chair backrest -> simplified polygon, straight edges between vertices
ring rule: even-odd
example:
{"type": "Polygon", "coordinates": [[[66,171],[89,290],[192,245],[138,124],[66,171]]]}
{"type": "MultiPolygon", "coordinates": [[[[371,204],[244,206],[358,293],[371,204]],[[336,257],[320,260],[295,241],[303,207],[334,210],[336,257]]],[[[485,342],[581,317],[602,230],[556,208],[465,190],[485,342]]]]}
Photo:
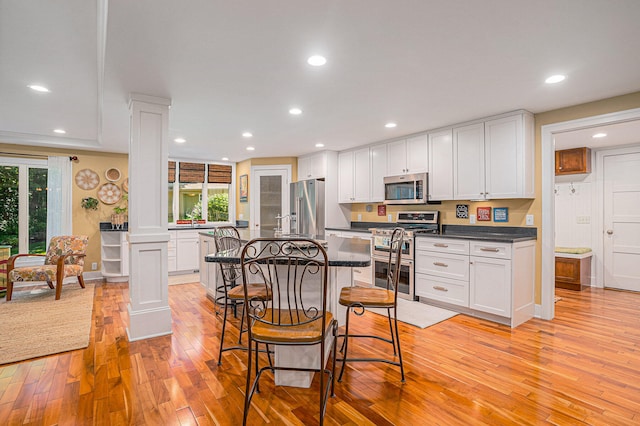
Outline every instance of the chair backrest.
{"type": "Polygon", "coordinates": [[[400,274],[399,271],[402,255],[402,250],[404,235],[404,228],[395,228],[392,234],[390,241],[387,281],[387,290],[391,290],[395,292],[397,297],[398,282],[400,274]]]}
{"type": "Polygon", "coordinates": [[[281,238],[271,239],[259,238],[251,241],[244,247],[241,257],[243,283],[245,287],[245,300],[249,315],[253,320],[285,327],[300,325],[322,319],[322,331],[326,324],[327,292],[328,262],[326,250],[316,241],[308,239],[289,239],[281,238]],[[247,293],[247,285],[258,283],[265,286],[265,293],[270,294],[267,303],[263,303],[263,299],[252,300],[247,293]],[[267,305],[274,309],[266,309],[267,305]]]}
{"type": "MultiPolygon", "coordinates": [[[[232,226],[221,226],[214,229],[214,240],[217,252],[229,250],[237,250],[239,253],[242,243],[238,230],[232,226]]],[[[225,263],[220,263],[219,266],[223,280],[227,286],[239,280],[241,273],[239,264],[225,263]]]]}
{"type": "MultiPolygon", "coordinates": [[[[45,259],[45,264],[56,264],[60,256],[72,254],[86,254],[86,250],[88,243],[88,236],[84,235],[68,235],[66,236],[55,236],[51,238],[45,259]]],[[[71,256],[65,259],[65,264],[76,264],[80,266],[84,266],[84,257],[71,256]]]]}

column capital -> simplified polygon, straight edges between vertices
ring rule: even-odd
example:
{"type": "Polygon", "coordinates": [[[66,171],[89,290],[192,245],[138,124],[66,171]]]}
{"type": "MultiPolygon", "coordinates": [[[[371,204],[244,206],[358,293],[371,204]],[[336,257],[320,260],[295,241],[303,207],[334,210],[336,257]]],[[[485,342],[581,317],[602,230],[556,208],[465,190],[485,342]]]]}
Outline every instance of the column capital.
{"type": "Polygon", "coordinates": [[[171,99],[159,97],[137,93],[129,93],[129,99],[128,104],[130,109],[133,102],[141,102],[153,104],[170,107],[172,102],[171,99]]]}

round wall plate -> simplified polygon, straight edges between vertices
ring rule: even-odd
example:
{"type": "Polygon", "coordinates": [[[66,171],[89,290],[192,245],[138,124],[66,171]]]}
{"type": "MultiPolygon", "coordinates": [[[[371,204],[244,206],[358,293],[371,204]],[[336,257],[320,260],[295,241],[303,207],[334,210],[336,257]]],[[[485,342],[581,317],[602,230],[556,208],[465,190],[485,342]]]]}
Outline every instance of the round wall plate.
{"type": "Polygon", "coordinates": [[[121,177],[121,173],[119,169],[115,168],[110,168],[105,171],[105,176],[108,181],[114,182],[118,181],[121,177]]]}
{"type": "Polygon", "coordinates": [[[78,187],[84,190],[91,190],[97,187],[100,182],[99,174],[90,169],[83,169],[76,173],[75,182],[78,187]]]}
{"type": "Polygon", "coordinates": [[[123,181],[122,185],[122,189],[126,192],[128,193],[128,178],[127,178],[123,181]]]}
{"type": "Polygon", "coordinates": [[[120,188],[116,185],[112,183],[106,183],[102,185],[98,191],[98,199],[105,204],[110,205],[117,203],[122,198],[122,192],[120,188]]]}

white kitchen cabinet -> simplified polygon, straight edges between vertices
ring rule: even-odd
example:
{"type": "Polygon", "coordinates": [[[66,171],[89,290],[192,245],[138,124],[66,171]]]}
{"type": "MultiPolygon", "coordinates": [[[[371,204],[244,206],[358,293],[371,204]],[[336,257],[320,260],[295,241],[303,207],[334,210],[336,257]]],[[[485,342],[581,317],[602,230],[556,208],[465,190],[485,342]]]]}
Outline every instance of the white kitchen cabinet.
{"type": "Polygon", "coordinates": [[[387,176],[387,145],[385,144],[370,146],[370,158],[371,180],[371,193],[370,202],[384,202],[384,177],[387,176]]]}
{"type": "Polygon", "coordinates": [[[370,201],[371,195],[370,155],[368,147],[359,150],[342,152],[338,155],[339,183],[338,191],[340,203],[366,202],[370,201]]]}
{"type": "Polygon", "coordinates": [[[532,318],[534,313],[535,241],[531,240],[511,243],[429,237],[416,237],[415,293],[423,300],[468,314],[509,325],[514,327],[532,318]]]}
{"type": "Polygon", "coordinates": [[[173,230],[169,230],[169,239],[167,244],[168,258],[168,271],[169,273],[177,271],[177,231],[173,230]]]}
{"type": "Polygon", "coordinates": [[[429,170],[428,182],[429,188],[429,200],[432,201],[454,200],[453,183],[454,174],[453,165],[453,133],[452,128],[434,133],[428,134],[428,148],[429,170]]]}
{"type": "Polygon", "coordinates": [[[454,200],[480,200],[534,197],[534,180],[535,160],[533,126],[533,117],[530,113],[522,111],[517,113],[508,114],[494,119],[453,129],[453,144],[454,200]]]}
{"type": "Polygon", "coordinates": [[[298,158],[298,170],[297,172],[298,180],[317,179],[326,177],[327,163],[327,159],[326,152],[321,152],[302,156],[298,158]]]}
{"type": "Polygon", "coordinates": [[[198,231],[185,230],[185,231],[177,231],[176,250],[176,267],[177,271],[196,271],[199,267],[199,253],[200,255],[199,244],[198,231]]]}
{"type": "Polygon", "coordinates": [[[119,282],[128,281],[129,271],[129,247],[127,239],[127,232],[119,231],[101,231],[101,273],[107,282],[119,282]]]}
{"type": "Polygon", "coordinates": [[[387,175],[390,176],[400,175],[408,173],[416,173],[427,172],[428,168],[427,156],[428,152],[428,140],[427,135],[419,135],[403,140],[395,141],[387,144],[387,175]]]}
{"type": "Polygon", "coordinates": [[[208,294],[212,294],[215,299],[216,290],[215,285],[216,282],[215,277],[217,264],[212,262],[207,262],[204,260],[205,256],[216,252],[215,242],[213,236],[214,235],[199,235],[199,247],[200,251],[199,262],[200,283],[206,288],[208,294]]]}

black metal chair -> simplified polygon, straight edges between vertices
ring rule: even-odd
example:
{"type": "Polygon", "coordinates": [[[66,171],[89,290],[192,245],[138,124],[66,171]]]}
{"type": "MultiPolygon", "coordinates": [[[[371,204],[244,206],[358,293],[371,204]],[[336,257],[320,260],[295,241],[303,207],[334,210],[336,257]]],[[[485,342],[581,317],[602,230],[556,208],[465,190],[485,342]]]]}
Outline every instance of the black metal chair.
{"type": "MultiPolygon", "coordinates": [[[[244,327],[246,317],[244,309],[242,310],[238,343],[239,344],[234,346],[224,347],[224,343],[228,312],[228,308],[232,306],[234,314],[237,319],[237,306],[244,306],[245,296],[245,289],[241,282],[242,271],[239,263],[219,263],[222,279],[222,284],[217,287],[217,292],[222,294],[216,297],[216,303],[222,305],[222,315],[223,315],[218,365],[221,365],[223,352],[231,350],[247,350],[247,347],[242,346],[242,334],[247,331],[244,327]]],[[[231,226],[221,226],[214,229],[214,239],[217,252],[226,251],[234,251],[240,254],[242,247],[242,242],[239,233],[235,227],[231,226]]],[[[269,290],[268,286],[260,285],[255,284],[248,287],[250,298],[254,300],[268,300],[268,294],[269,290]]]]}
{"type": "Polygon", "coordinates": [[[400,367],[402,382],[405,382],[405,377],[397,321],[397,298],[399,270],[402,254],[402,245],[404,232],[403,228],[395,228],[391,237],[389,254],[388,273],[386,279],[386,288],[344,287],[340,292],[339,303],[347,308],[344,334],[338,335],[344,339],[342,344],[341,351],[343,355],[342,359],[338,359],[342,364],[338,381],[341,381],[347,362],[382,362],[395,365],[400,367]],[[366,308],[378,308],[387,309],[387,313],[391,338],[375,335],[355,335],[349,333],[350,315],[351,311],[358,316],[362,316],[366,308]],[[353,338],[372,338],[393,344],[393,356],[398,358],[398,361],[385,358],[348,358],[349,340],[353,338]]]}
{"type": "Polygon", "coordinates": [[[245,246],[241,255],[243,282],[245,289],[245,306],[250,322],[248,329],[249,346],[243,424],[246,424],[252,398],[255,392],[259,392],[259,380],[263,372],[269,370],[274,373],[278,370],[320,372],[320,424],[323,424],[328,397],[334,395],[334,383],[337,322],[327,310],[327,298],[328,262],[326,252],[322,246],[314,240],[304,239],[254,239],[245,246]],[[275,366],[271,365],[259,368],[258,343],[270,345],[309,345],[318,346],[320,364],[315,368],[275,366]],[[248,290],[256,281],[269,288],[270,302],[265,306],[261,299],[252,299],[248,290]],[[328,335],[332,336],[330,346],[333,353],[332,369],[326,368],[325,342],[328,335]],[[255,362],[255,377],[252,383],[252,362],[255,362]],[[328,380],[325,385],[325,374],[328,380]]]}

